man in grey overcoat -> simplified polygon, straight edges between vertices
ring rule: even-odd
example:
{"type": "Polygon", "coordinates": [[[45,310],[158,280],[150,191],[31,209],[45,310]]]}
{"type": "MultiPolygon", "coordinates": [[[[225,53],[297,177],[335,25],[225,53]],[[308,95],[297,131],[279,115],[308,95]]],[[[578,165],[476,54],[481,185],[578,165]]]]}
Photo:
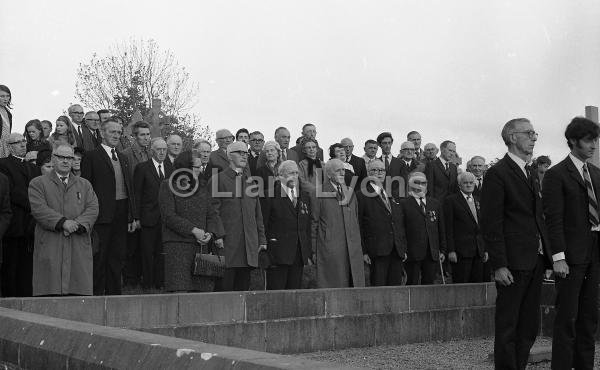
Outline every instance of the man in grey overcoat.
{"type": "Polygon", "coordinates": [[[34,245],[33,268],[33,295],[93,295],[93,260],[90,236],[99,211],[98,201],[91,185],[86,179],[70,174],[74,156],[73,149],[67,145],[62,145],[53,150],[52,160],[55,169],[47,174],[34,178],[29,184],[29,197],[32,215],[36,221],[34,245]]]}

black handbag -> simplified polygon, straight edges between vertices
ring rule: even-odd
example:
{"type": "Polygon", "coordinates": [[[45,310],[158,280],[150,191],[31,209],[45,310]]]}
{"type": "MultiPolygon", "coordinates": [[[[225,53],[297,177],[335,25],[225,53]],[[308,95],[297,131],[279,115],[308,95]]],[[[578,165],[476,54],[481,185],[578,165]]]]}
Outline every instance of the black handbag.
{"type": "Polygon", "coordinates": [[[203,245],[199,244],[198,250],[195,255],[194,262],[192,268],[192,276],[217,277],[223,277],[225,269],[225,257],[218,254],[218,248],[214,248],[216,252],[215,254],[209,252],[208,244],[203,245]],[[207,249],[205,254],[203,249],[207,249]]]}

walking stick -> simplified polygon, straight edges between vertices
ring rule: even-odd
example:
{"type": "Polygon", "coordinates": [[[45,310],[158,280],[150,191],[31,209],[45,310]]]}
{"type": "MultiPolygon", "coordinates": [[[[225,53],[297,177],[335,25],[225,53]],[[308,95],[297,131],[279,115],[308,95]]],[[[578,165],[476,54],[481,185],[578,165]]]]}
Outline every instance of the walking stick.
{"type": "Polygon", "coordinates": [[[444,273],[443,264],[441,259],[438,259],[441,273],[442,281],[445,286],[446,283],[444,273]]]}

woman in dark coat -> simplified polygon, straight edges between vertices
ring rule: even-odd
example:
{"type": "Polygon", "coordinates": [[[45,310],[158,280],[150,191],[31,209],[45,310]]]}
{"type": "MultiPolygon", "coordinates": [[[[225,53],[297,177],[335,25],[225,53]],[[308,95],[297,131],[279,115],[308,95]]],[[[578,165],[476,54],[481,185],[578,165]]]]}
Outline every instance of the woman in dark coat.
{"type": "Polygon", "coordinates": [[[44,134],[43,127],[40,120],[34,119],[27,122],[25,126],[25,131],[24,135],[27,141],[26,147],[27,152],[35,151],[38,152],[46,150],[52,150],[49,142],[44,138],[44,134]]]}
{"type": "Polygon", "coordinates": [[[274,141],[267,141],[263,147],[263,153],[265,154],[266,162],[256,170],[256,174],[261,180],[256,181],[262,181],[262,188],[267,196],[270,189],[273,189],[274,182],[277,179],[279,166],[281,162],[281,152],[280,145],[274,141]]]}
{"type": "Polygon", "coordinates": [[[210,188],[203,186],[199,186],[192,172],[193,162],[198,159],[194,155],[189,163],[176,162],[173,174],[170,178],[162,182],[159,194],[159,202],[163,226],[163,248],[165,256],[165,290],[170,291],[214,291],[214,278],[208,277],[192,276],[192,268],[195,254],[199,249],[198,240],[203,238],[204,233],[211,233],[211,240],[220,238],[224,236],[223,226],[220,219],[210,201],[210,188]]]}

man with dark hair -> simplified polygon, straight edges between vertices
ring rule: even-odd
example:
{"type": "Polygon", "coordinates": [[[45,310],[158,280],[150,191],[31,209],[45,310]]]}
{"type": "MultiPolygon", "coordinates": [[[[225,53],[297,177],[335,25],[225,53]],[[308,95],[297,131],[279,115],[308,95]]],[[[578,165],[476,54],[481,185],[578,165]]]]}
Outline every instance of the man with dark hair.
{"type": "MultiPolygon", "coordinates": [[[[317,133],[315,124],[309,123],[302,126],[302,138],[313,138],[316,142],[316,135],[317,133]]],[[[292,149],[297,153],[299,162],[303,160],[306,157],[300,144],[298,144],[292,149]]],[[[317,158],[323,162],[323,149],[317,146],[317,158]]]]}
{"type": "Polygon", "coordinates": [[[383,132],[377,136],[377,142],[380,147],[382,151],[382,154],[379,158],[384,164],[386,172],[389,172],[389,168],[391,163],[395,158],[391,153],[391,149],[393,142],[393,138],[391,132],[383,132]]]}
{"type": "Polygon", "coordinates": [[[100,121],[100,123],[104,123],[105,122],[110,118],[112,117],[112,113],[107,109],[100,109],[102,110],[98,110],[97,113],[99,117],[100,121]]]}
{"type": "Polygon", "coordinates": [[[103,142],[98,148],[87,153],[82,160],[82,177],[88,180],[92,185],[99,201],[99,213],[95,226],[99,239],[99,249],[94,255],[94,295],[121,295],[121,273],[125,261],[127,233],[135,231],[138,222],[132,216],[136,214],[134,192],[132,184],[131,169],[126,156],[114,149],[118,145],[122,132],[122,126],[116,121],[109,119],[101,125],[103,142]]]}
{"type": "Polygon", "coordinates": [[[527,364],[530,349],[534,342],[538,332],[540,316],[539,312],[541,287],[545,267],[549,265],[550,248],[542,211],[542,203],[540,192],[528,165],[538,136],[529,120],[522,118],[507,121],[502,131],[502,137],[508,148],[508,153],[487,171],[481,197],[481,227],[497,289],[495,320],[495,332],[494,355],[495,367],[499,369],[524,369],[527,364]]]}
{"type": "Polygon", "coordinates": [[[457,166],[452,162],[456,154],[456,147],[454,142],[448,140],[441,143],[440,147],[441,151],[440,155],[436,160],[428,162],[425,169],[425,174],[428,180],[428,195],[442,202],[447,195],[456,193],[458,192],[457,177],[457,166]]]}
{"type": "Polygon", "coordinates": [[[235,138],[236,136],[236,141],[239,141],[249,144],[250,136],[250,135],[249,131],[245,128],[240,128],[236,133],[235,138]]]}
{"type": "Polygon", "coordinates": [[[378,142],[372,139],[370,139],[364,142],[364,150],[365,154],[362,157],[365,162],[365,165],[367,165],[372,161],[376,159],[377,159],[376,155],[379,148],[378,142]]]}
{"type": "Polygon", "coordinates": [[[599,249],[600,223],[598,203],[598,192],[600,184],[600,170],[588,161],[594,156],[597,145],[595,141],[600,136],[600,127],[592,121],[582,117],[575,117],[566,128],[565,135],[571,153],[564,160],[547,171],[543,181],[544,214],[549,236],[557,294],[555,307],[556,313],[554,324],[552,350],[552,369],[594,369],[594,348],[598,319],[598,288],[600,272],[600,256],[599,249]]]}
{"type": "MultiPolygon", "coordinates": [[[[253,176],[257,175],[257,167],[264,165],[264,160],[259,166],[261,155],[265,156],[262,152],[263,147],[265,142],[264,139],[264,135],[259,131],[255,131],[250,134],[249,144],[250,143],[249,153],[248,160],[248,169],[250,170],[250,174],[253,176]]],[[[266,162],[266,156],[265,159],[266,162]]]]}
{"type": "MultiPolygon", "coordinates": [[[[122,152],[127,158],[132,172],[135,174],[135,170],[138,164],[143,163],[148,161],[150,157],[149,149],[150,137],[150,126],[147,122],[139,121],[133,125],[132,131],[135,141],[133,145],[127,148],[122,152]]],[[[140,225],[136,225],[136,231],[127,235],[127,254],[126,263],[123,274],[125,284],[134,286],[138,284],[142,273],[142,269],[140,257],[140,225]]],[[[155,195],[158,197],[158,190],[155,195]]]]}
{"type": "Polygon", "coordinates": [[[421,161],[425,159],[424,153],[422,149],[421,148],[421,135],[419,132],[415,131],[410,131],[407,135],[407,141],[409,141],[413,143],[415,150],[414,158],[419,161],[421,161]]]}

